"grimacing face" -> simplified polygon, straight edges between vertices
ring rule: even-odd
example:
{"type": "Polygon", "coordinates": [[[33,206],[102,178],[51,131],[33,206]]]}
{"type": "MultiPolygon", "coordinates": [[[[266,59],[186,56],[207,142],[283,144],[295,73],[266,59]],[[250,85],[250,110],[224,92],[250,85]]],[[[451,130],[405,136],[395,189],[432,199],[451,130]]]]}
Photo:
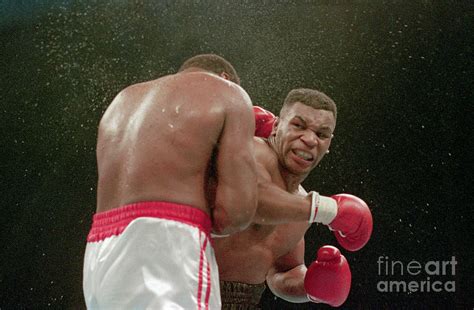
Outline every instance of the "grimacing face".
{"type": "Polygon", "coordinates": [[[316,109],[296,101],[292,106],[288,107],[284,113],[275,125],[272,134],[275,134],[275,145],[281,166],[292,174],[305,176],[313,169],[314,169],[324,156],[329,148],[333,135],[336,123],[334,115],[331,111],[316,109]]]}

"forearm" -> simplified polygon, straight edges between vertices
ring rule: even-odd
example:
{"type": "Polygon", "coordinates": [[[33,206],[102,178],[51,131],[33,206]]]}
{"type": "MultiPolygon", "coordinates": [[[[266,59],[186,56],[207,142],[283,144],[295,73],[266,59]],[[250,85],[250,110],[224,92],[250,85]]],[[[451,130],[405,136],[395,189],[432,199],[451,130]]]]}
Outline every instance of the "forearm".
{"type": "Polygon", "coordinates": [[[302,303],[309,302],[307,295],[304,288],[304,279],[307,268],[304,264],[298,266],[285,272],[276,272],[270,271],[266,279],[268,286],[273,293],[275,295],[289,302],[296,303],[302,303]]]}
{"type": "Polygon", "coordinates": [[[271,183],[266,182],[258,184],[258,206],[254,221],[256,223],[264,225],[272,225],[281,224],[298,221],[308,221],[310,216],[311,202],[310,197],[304,195],[288,193],[288,192],[271,183]]]}
{"type": "Polygon", "coordinates": [[[225,167],[219,166],[221,171],[217,178],[217,182],[215,199],[215,203],[213,211],[214,229],[216,232],[228,234],[240,231],[248,227],[253,220],[257,207],[257,180],[254,155],[249,151],[242,151],[237,154],[239,160],[228,163],[225,167]]]}

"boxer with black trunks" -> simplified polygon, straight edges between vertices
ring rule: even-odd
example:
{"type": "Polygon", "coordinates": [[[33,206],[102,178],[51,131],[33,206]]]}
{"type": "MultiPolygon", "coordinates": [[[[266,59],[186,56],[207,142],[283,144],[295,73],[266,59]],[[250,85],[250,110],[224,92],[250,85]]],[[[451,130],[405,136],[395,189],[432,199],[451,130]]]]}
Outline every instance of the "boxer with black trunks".
{"type": "Polygon", "coordinates": [[[128,87],[119,93],[108,108],[100,122],[97,146],[98,178],[97,209],[87,241],[84,263],[83,289],[87,307],[93,309],[217,309],[221,306],[218,272],[210,237],[211,230],[217,234],[230,234],[246,228],[255,214],[256,206],[257,176],[253,141],[254,125],[250,98],[239,85],[239,79],[232,65],[218,55],[206,54],[192,57],[184,63],[178,73],[128,87]],[[210,166],[218,176],[210,183],[210,166]],[[211,202],[208,193],[212,191],[213,195],[211,202]]]}
{"type": "Polygon", "coordinates": [[[326,197],[314,192],[307,193],[301,185],[303,181],[328,152],[336,123],[337,110],[334,101],[321,92],[310,89],[295,89],[288,94],[281,109],[279,118],[259,107],[254,107],[256,126],[255,134],[269,139],[254,138],[255,143],[258,177],[258,208],[252,225],[244,231],[225,237],[213,238],[220,275],[223,309],[257,309],[266,283],[274,294],[288,301],[297,303],[310,301],[324,303],[334,306],[339,306],[345,301],[350,291],[351,275],[349,266],[345,258],[338,249],[332,246],[324,246],[319,249],[316,260],[308,269],[304,263],[304,234],[313,222],[323,223],[333,230],[340,245],[350,251],[360,250],[368,241],[372,230],[372,219],[370,211],[365,202],[355,196],[344,194],[326,197]]]}

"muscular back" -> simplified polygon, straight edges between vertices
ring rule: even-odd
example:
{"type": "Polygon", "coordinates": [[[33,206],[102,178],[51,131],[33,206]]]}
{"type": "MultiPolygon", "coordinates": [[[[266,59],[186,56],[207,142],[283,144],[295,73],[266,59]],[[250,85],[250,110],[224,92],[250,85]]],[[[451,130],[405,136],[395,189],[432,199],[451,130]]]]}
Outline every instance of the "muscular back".
{"type": "Polygon", "coordinates": [[[182,73],[166,76],[156,80],[131,86],[122,91],[113,101],[100,122],[97,149],[98,173],[99,173],[97,211],[104,211],[130,203],[149,200],[174,202],[193,206],[210,213],[205,193],[207,182],[207,174],[212,155],[221,136],[229,106],[242,99],[242,89],[237,85],[205,72],[182,73]]]}

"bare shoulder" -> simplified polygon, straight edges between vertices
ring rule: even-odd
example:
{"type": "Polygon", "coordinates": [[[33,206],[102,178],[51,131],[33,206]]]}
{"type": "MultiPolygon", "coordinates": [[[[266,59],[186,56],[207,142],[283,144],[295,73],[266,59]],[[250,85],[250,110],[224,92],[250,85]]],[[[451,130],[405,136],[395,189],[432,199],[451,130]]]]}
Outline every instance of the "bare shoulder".
{"type": "Polygon", "coordinates": [[[254,143],[255,149],[256,159],[258,163],[263,165],[264,166],[268,169],[277,168],[278,166],[278,159],[276,154],[271,147],[270,147],[265,139],[257,137],[254,137],[254,143]]]}
{"type": "Polygon", "coordinates": [[[154,84],[159,82],[161,78],[156,80],[143,82],[130,85],[122,89],[114,98],[111,103],[107,108],[101,120],[101,124],[106,123],[107,119],[115,115],[116,111],[119,113],[123,112],[125,105],[131,105],[130,102],[138,102],[137,97],[143,96],[145,94],[152,88],[154,84]]]}
{"type": "Polygon", "coordinates": [[[196,71],[198,72],[179,73],[174,76],[182,81],[182,82],[191,87],[195,86],[201,89],[205,89],[210,91],[209,93],[214,96],[227,99],[225,101],[230,103],[232,107],[241,103],[251,107],[251,101],[249,96],[245,90],[241,86],[220,77],[215,74],[203,71],[196,71]]]}
{"type": "Polygon", "coordinates": [[[171,77],[171,75],[167,75],[156,79],[132,84],[128,86],[123,89],[118,93],[117,97],[122,96],[122,97],[131,96],[142,94],[151,89],[162,82],[165,81],[171,77]]]}

